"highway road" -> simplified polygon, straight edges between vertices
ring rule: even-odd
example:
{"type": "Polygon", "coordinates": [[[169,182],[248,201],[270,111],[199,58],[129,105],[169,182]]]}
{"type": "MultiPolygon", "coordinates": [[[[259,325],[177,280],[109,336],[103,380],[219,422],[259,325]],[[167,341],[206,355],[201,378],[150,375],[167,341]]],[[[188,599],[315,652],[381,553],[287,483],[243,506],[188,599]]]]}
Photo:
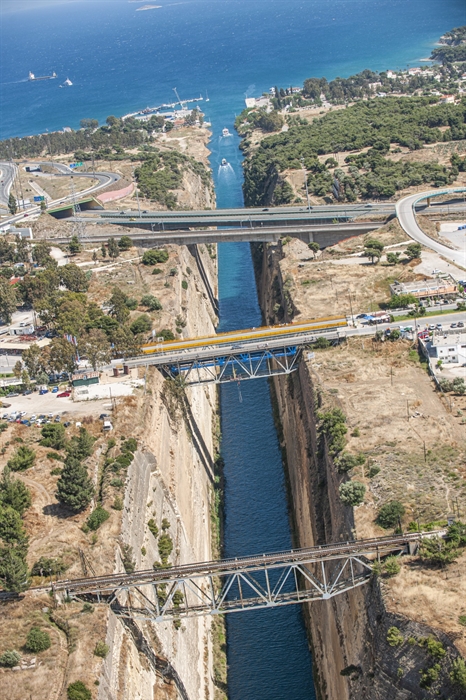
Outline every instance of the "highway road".
{"type": "Polygon", "coordinates": [[[0,170],[1,174],[0,178],[0,203],[6,206],[8,202],[8,200],[13,182],[16,175],[17,170],[17,166],[11,163],[5,162],[0,162],[0,170]]]}
{"type": "Polygon", "coordinates": [[[444,245],[428,236],[422,231],[417,222],[414,209],[417,203],[430,197],[436,197],[442,194],[453,194],[462,192],[466,192],[466,188],[454,188],[448,190],[424,192],[408,196],[398,201],[396,205],[396,211],[399,222],[404,231],[414,240],[436,252],[457,265],[466,268],[466,235],[463,250],[454,250],[444,245]]]}
{"type": "MultiPolygon", "coordinates": [[[[98,180],[97,184],[75,194],[79,199],[102,189],[116,182],[121,178],[119,174],[108,172],[98,172],[94,173],[84,172],[75,172],[66,165],[57,163],[51,163],[47,161],[39,164],[44,165],[53,166],[58,172],[58,176],[77,177],[84,177],[98,180]]],[[[1,221],[0,227],[2,227],[24,221],[29,217],[40,213],[40,206],[34,206],[29,208],[26,212],[22,211],[1,221]]],[[[8,183],[4,183],[4,188],[0,190],[0,199],[6,195],[7,187],[11,188],[13,177],[12,167],[16,168],[15,173],[17,170],[17,165],[13,166],[7,162],[0,162],[0,170],[8,174],[9,179],[8,183]]],[[[48,202],[49,208],[62,203],[73,202],[73,195],[70,194],[59,199],[48,202]]],[[[6,201],[9,199],[7,195],[6,201]]]]}

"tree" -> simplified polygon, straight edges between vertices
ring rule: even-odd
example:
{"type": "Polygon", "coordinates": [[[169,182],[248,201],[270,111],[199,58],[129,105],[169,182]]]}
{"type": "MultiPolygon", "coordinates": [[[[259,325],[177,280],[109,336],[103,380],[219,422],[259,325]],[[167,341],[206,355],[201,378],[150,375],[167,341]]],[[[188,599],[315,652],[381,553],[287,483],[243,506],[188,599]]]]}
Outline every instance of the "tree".
{"type": "Polygon", "coordinates": [[[112,295],[109,301],[110,307],[110,312],[113,317],[121,324],[125,323],[129,316],[130,312],[126,305],[126,302],[128,298],[126,294],[118,288],[114,286],[112,295]]]}
{"type": "Polygon", "coordinates": [[[398,525],[400,519],[405,513],[405,509],[402,503],[396,500],[392,500],[382,505],[378,512],[376,519],[376,523],[381,527],[385,529],[389,529],[398,525]]]}
{"type": "Polygon", "coordinates": [[[31,449],[25,445],[20,445],[16,452],[10,459],[7,463],[7,467],[12,471],[24,471],[30,468],[34,463],[36,457],[36,453],[31,449]]]}
{"type": "Polygon", "coordinates": [[[51,247],[44,241],[38,241],[34,246],[32,250],[32,255],[33,259],[41,266],[45,267],[50,264],[54,264],[54,259],[50,257],[51,247]]]}
{"type": "Polygon", "coordinates": [[[89,505],[94,493],[94,487],[88,475],[87,470],[76,457],[69,455],[65,461],[63,469],[57,484],[57,499],[63,504],[67,506],[76,512],[82,511],[89,505]]]}
{"type": "Polygon", "coordinates": [[[22,364],[21,360],[18,360],[15,364],[13,370],[14,376],[19,379],[21,375],[22,371],[22,364]]]}
{"type": "Polygon", "coordinates": [[[68,246],[69,250],[71,254],[76,254],[81,251],[82,247],[77,236],[76,235],[72,236],[72,237],[68,246]]]}
{"type": "Polygon", "coordinates": [[[397,253],[389,252],[386,257],[387,261],[388,264],[392,265],[396,265],[399,261],[399,255],[401,254],[397,253]]]}
{"type": "Polygon", "coordinates": [[[364,256],[371,258],[371,262],[374,263],[375,260],[378,263],[381,257],[384,246],[379,242],[374,240],[370,240],[365,244],[364,251],[364,256]]]}
{"type": "Polygon", "coordinates": [[[357,481],[349,481],[340,485],[339,489],[340,499],[345,505],[352,506],[360,505],[364,499],[366,489],[365,485],[357,481]]]}
{"type": "Polygon", "coordinates": [[[94,129],[98,128],[99,124],[98,120],[94,119],[85,118],[80,120],[80,128],[83,129],[94,129]]]}
{"type": "Polygon", "coordinates": [[[67,696],[68,700],[92,700],[92,693],[83,682],[78,680],[68,685],[67,692],[67,696]]]}
{"type": "Polygon", "coordinates": [[[312,242],[308,244],[309,249],[313,252],[314,256],[313,254],[314,260],[316,257],[316,253],[320,250],[320,246],[319,243],[315,242],[312,242]]]}
{"type": "Polygon", "coordinates": [[[93,450],[93,445],[95,440],[85,428],[81,427],[78,436],[74,436],[68,444],[67,449],[68,453],[74,457],[81,460],[85,459],[91,455],[93,450]]]}
{"type": "Polygon", "coordinates": [[[59,268],[60,281],[70,292],[86,292],[89,285],[85,272],[74,263],[69,263],[59,268]]]}
{"type": "Polygon", "coordinates": [[[150,318],[145,314],[143,314],[134,320],[130,327],[131,332],[135,335],[149,331],[152,327],[152,323],[150,318]]]}
{"type": "Polygon", "coordinates": [[[466,664],[463,658],[458,658],[453,661],[450,673],[450,679],[454,685],[458,686],[462,689],[466,690],[466,664]]]}
{"type": "Polygon", "coordinates": [[[409,244],[404,252],[406,256],[407,256],[409,260],[418,259],[421,257],[421,244],[417,243],[413,243],[409,244]]]}
{"type": "Polygon", "coordinates": [[[162,305],[159,299],[152,295],[144,295],[141,299],[141,305],[147,307],[151,311],[162,310],[162,305]]]}
{"type": "Polygon", "coordinates": [[[10,191],[8,202],[8,207],[10,214],[14,215],[17,211],[17,203],[16,199],[12,193],[10,191]]]}
{"type": "Polygon", "coordinates": [[[29,374],[28,374],[27,370],[23,369],[21,373],[21,380],[23,387],[29,387],[31,383],[30,380],[29,374]]]}
{"type": "Polygon", "coordinates": [[[0,550],[0,580],[4,589],[8,591],[19,592],[26,590],[30,586],[29,574],[25,558],[25,554],[23,550],[15,547],[7,547],[0,550]]]}
{"type": "Polygon", "coordinates": [[[80,338],[79,347],[81,354],[87,358],[91,364],[94,370],[110,362],[111,356],[111,351],[110,344],[105,333],[102,330],[94,328],[80,338]]]}
{"type": "Polygon", "coordinates": [[[12,668],[19,665],[21,658],[20,654],[15,650],[6,650],[0,657],[0,666],[8,668],[12,668]]]}
{"type": "Polygon", "coordinates": [[[96,263],[98,258],[96,250],[94,250],[92,255],[92,259],[94,263],[95,265],[96,263]]]}
{"type": "Polygon", "coordinates": [[[120,120],[116,117],[112,115],[106,118],[106,124],[112,127],[113,126],[118,126],[120,122],[120,120]]]}
{"type": "Polygon", "coordinates": [[[114,238],[109,238],[107,244],[109,258],[116,258],[120,255],[120,250],[114,238]]]}
{"type": "Polygon", "coordinates": [[[102,257],[105,258],[107,255],[107,251],[106,247],[104,243],[102,243],[101,248],[102,257]]]}
{"type": "Polygon", "coordinates": [[[0,316],[6,324],[10,324],[13,312],[16,311],[17,305],[17,297],[15,289],[10,283],[10,281],[0,277],[0,316]]]}
{"type": "Polygon", "coordinates": [[[133,334],[127,326],[120,326],[111,333],[111,340],[114,346],[114,352],[116,356],[131,357],[138,355],[141,347],[138,337],[133,334]]]}
{"type": "Polygon", "coordinates": [[[41,430],[42,439],[39,443],[43,446],[50,447],[59,450],[63,449],[65,447],[66,439],[65,429],[62,423],[51,423],[43,426],[41,430]]]}
{"type": "Polygon", "coordinates": [[[20,514],[12,507],[8,505],[0,507],[0,539],[8,545],[24,548],[27,544],[27,537],[20,514]]]}
{"type": "Polygon", "coordinates": [[[22,516],[26,510],[30,507],[32,501],[30,492],[26,485],[21,480],[12,478],[9,467],[5,466],[0,483],[0,507],[10,506],[22,516]]]}
{"type": "Polygon", "coordinates": [[[38,653],[47,649],[51,647],[51,640],[49,634],[38,627],[32,627],[28,633],[25,645],[26,649],[30,652],[34,653],[38,653]]]}
{"type": "Polygon", "coordinates": [[[76,348],[74,344],[62,338],[53,338],[48,348],[49,350],[49,365],[51,370],[57,373],[65,371],[72,373],[76,367],[77,362],[76,357],[76,348]]]}
{"type": "Polygon", "coordinates": [[[169,257],[167,249],[150,249],[152,250],[145,251],[142,258],[142,263],[145,265],[154,265],[158,263],[166,263],[169,257]]]}
{"type": "Polygon", "coordinates": [[[131,238],[128,236],[122,236],[118,242],[118,247],[122,250],[127,250],[131,248],[133,244],[131,238]]]}
{"type": "Polygon", "coordinates": [[[417,298],[412,294],[403,294],[399,295],[395,294],[390,299],[387,304],[388,308],[393,309],[402,308],[406,308],[410,305],[417,303],[417,298]]]}

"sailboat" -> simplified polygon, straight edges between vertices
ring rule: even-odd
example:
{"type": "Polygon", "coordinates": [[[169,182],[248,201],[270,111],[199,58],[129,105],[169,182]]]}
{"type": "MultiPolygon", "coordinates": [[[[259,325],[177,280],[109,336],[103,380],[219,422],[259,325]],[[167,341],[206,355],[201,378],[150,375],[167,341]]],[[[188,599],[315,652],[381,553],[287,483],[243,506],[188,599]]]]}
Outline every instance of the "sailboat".
{"type": "Polygon", "coordinates": [[[206,100],[204,101],[209,102],[210,100],[209,96],[208,98],[208,93],[206,89],[206,100]]]}

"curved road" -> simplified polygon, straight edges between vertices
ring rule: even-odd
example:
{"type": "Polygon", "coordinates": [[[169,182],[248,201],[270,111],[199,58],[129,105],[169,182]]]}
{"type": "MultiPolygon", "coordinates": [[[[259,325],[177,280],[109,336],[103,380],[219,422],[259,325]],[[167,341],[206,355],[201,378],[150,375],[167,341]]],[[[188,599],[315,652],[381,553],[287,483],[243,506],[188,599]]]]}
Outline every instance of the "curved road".
{"type": "Polygon", "coordinates": [[[400,224],[403,229],[412,239],[433,250],[455,264],[459,265],[466,269],[466,235],[463,250],[454,250],[438,242],[424,233],[419,226],[417,222],[414,210],[415,204],[421,200],[446,194],[450,194],[466,192],[466,188],[452,188],[454,189],[438,190],[414,194],[406,197],[400,200],[396,203],[396,213],[400,224]]]}
{"type": "MultiPolygon", "coordinates": [[[[93,193],[110,185],[119,180],[121,176],[115,173],[109,172],[76,172],[64,164],[56,163],[44,162],[39,165],[51,165],[56,168],[61,176],[70,176],[85,177],[98,180],[98,183],[82,191],[76,193],[77,198],[93,193]]],[[[7,162],[0,162],[0,167],[3,183],[0,188],[0,200],[7,202],[10,190],[18,168],[7,162]]],[[[25,216],[29,216],[40,212],[40,206],[28,208],[27,212],[22,211],[0,222],[2,226],[24,220],[25,216]]],[[[49,207],[57,204],[71,202],[73,201],[73,195],[70,195],[48,202],[49,207]]]]}

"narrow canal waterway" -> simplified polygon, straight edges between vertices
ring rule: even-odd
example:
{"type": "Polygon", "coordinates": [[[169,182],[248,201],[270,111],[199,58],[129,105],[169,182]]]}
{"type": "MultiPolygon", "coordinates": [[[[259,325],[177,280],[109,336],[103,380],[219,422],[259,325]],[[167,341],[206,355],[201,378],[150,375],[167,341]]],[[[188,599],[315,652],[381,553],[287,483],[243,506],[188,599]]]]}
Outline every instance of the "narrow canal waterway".
{"type": "MultiPolygon", "coordinates": [[[[279,445],[272,414],[271,398],[267,379],[243,381],[240,385],[222,385],[220,395],[221,409],[222,453],[225,463],[225,510],[224,553],[226,557],[280,550],[291,547],[291,534],[284,473],[279,445]]],[[[301,609],[296,605],[271,610],[251,611],[227,615],[227,652],[229,700],[311,700],[315,698],[310,654],[301,609]]],[[[220,332],[262,325],[249,243],[226,243],[218,246],[219,278],[220,332]]],[[[211,160],[216,184],[217,208],[243,206],[241,186],[241,158],[236,135],[221,138],[216,127],[211,144],[212,153],[211,160]],[[220,166],[222,157],[227,159],[228,166],[220,166]]]]}

